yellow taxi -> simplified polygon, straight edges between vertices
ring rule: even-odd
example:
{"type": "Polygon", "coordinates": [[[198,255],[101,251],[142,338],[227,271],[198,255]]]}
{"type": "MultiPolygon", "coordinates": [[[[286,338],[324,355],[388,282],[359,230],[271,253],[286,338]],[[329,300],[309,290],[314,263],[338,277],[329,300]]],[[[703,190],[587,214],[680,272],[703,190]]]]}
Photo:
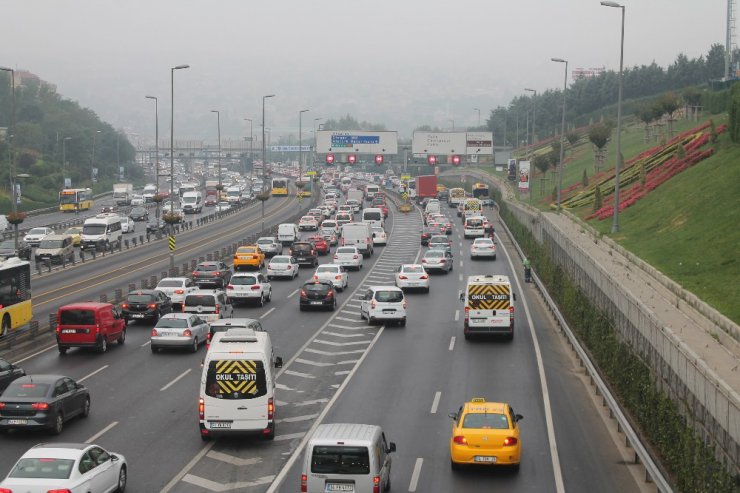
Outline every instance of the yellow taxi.
{"type": "Polygon", "coordinates": [[[510,466],[518,472],[520,462],[521,448],[518,421],[522,420],[523,416],[514,413],[513,408],[508,404],[504,403],[488,402],[483,398],[475,398],[468,402],[464,403],[457,413],[450,413],[449,417],[454,420],[450,442],[451,468],[456,469],[465,464],[495,466],[510,466]]]}
{"type": "Polygon", "coordinates": [[[64,235],[72,235],[73,245],[75,246],[79,246],[81,242],[81,238],[82,228],[81,226],[75,226],[71,227],[64,231],[64,235]]]}
{"type": "Polygon", "coordinates": [[[265,254],[256,246],[243,246],[238,248],[233,258],[233,265],[235,272],[242,268],[251,267],[257,269],[264,267],[265,254]]]}

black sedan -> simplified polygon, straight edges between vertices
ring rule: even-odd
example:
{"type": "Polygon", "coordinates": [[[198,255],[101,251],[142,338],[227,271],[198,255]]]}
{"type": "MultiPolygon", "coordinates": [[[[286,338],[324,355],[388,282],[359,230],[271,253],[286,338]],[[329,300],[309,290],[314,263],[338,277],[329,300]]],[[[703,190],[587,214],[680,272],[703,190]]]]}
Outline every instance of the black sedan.
{"type": "Polygon", "coordinates": [[[164,292],[157,290],[147,290],[143,289],[130,292],[120,306],[122,314],[127,323],[131,320],[139,320],[148,319],[157,322],[162,315],[173,312],[173,305],[171,300],[164,292]]]}
{"type": "Polygon", "coordinates": [[[0,395],[6,387],[13,381],[25,375],[25,371],[15,365],[10,363],[4,359],[0,358],[0,395]]]}
{"type": "Polygon", "coordinates": [[[151,218],[147,223],[147,233],[155,233],[159,231],[163,231],[166,227],[166,222],[162,219],[157,220],[156,218],[151,218]]]}
{"type": "Polygon", "coordinates": [[[18,240],[18,249],[15,248],[15,239],[11,239],[0,242],[0,259],[3,259],[15,256],[26,260],[30,260],[32,251],[32,247],[27,243],[21,239],[18,240]]]}
{"type": "Polygon", "coordinates": [[[61,434],[65,422],[77,416],[88,417],[90,410],[90,396],[87,388],[68,377],[57,375],[34,375],[20,377],[12,382],[0,396],[0,431],[23,429],[49,429],[54,434],[61,434]]]}
{"type": "Polygon", "coordinates": [[[128,215],[133,221],[148,221],[149,217],[149,212],[146,208],[142,207],[133,207],[128,215]]]}
{"type": "Polygon", "coordinates": [[[299,301],[299,307],[301,311],[311,308],[328,308],[333,311],[336,309],[337,304],[335,288],[333,282],[323,281],[308,281],[301,287],[299,301]]]}

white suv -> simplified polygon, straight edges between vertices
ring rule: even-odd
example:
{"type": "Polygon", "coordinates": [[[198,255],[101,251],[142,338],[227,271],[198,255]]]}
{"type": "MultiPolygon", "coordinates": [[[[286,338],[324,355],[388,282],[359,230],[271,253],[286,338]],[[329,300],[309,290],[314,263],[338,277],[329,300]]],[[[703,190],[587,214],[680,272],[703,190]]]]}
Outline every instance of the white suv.
{"type": "Polygon", "coordinates": [[[226,293],[228,298],[232,303],[253,301],[258,303],[259,306],[264,306],[264,303],[271,301],[272,290],[271,285],[262,273],[235,273],[226,287],[226,293]]]}
{"type": "Polygon", "coordinates": [[[369,323],[373,323],[377,321],[396,321],[402,326],[406,326],[407,302],[403,290],[395,286],[370,286],[361,300],[360,313],[361,318],[367,319],[369,323]]]}
{"type": "Polygon", "coordinates": [[[168,277],[161,280],[155,288],[163,292],[172,300],[172,304],[181,307],[184,303],[186,296],[198,290],[198,287],[192,279],[184,277],[168,277]]]}

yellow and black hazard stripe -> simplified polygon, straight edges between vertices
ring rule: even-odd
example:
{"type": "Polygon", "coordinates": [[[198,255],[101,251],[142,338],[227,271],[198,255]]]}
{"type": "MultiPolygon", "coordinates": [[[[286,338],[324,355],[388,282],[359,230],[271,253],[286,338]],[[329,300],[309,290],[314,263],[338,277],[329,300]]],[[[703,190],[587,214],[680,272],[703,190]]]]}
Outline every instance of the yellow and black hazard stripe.
{"type": "Polygon", "coordinates": [[[470,285],[468,288],[468,303],[471,308],[482,310],[504,310],[509,308],[510,304],[510,286],[506,285],[491,285],[482,284],[478,285],[470,285]]]}
{"type": "Polygon", "coordinates": [[[219,388],[219,392],[223,394],[239,393],[240,394],[255,394],[257,391],[257,381],[238,381],[234,382],[230,381],[218,381],[219,388]]]}
{"type": "Polygon", "coordinates": [[[252,374],[257,372],[257,368],[255,362],[250,360],[221,360],[216,363],[216,373],[221,374],[252,374]]]}
{"type": "MultiPolygon", "coordinates": [[[[247,360],[222,360],[216,362],[216,374],[236,374],[241,375],[256,374],[258,369],[255,361],[247,360]]],[[[257,383],[255,378],[250,380],[242,380],[230,381],[218,380],[219,393],[228,393],[253,394],[257,393],[257,383]]]]}

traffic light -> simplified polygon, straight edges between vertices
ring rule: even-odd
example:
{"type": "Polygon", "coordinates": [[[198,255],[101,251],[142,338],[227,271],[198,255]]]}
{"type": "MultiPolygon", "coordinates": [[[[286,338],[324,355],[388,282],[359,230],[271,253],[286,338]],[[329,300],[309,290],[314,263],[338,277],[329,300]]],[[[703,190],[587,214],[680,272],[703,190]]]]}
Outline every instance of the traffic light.
{"type": "Polygon", "coordinates": [[[376,165],[382,165],[384,161],[384,159],[383,155],[379,154],[377,155],[376,155],[374,160],[376,165]]]}
{"type": "Polygon", "coordinates": [[[355,164],[357,159],[356,156],[357,155],[351,154],[348,156],[348,160],[349,164],[355,164]]]}
{"type": "Polygon", "coordinates": [[[431,167],[432,166],[436,165],[437,161],[437,157],[434,155],[429,155],[427,158],[428,163],[431,167]]]}
{"type": "Polygon", "coordinates": [[[332,154],[327,154],[326,157],[326,164],[329,165],[333,165],[335,160],[335,156],[332,154]]]}
{"type": "Polygon", "coordinates": [[[459,155],[453,155],[452,158],[452,164],[455,166],[459,166],[461,162],[461,159],[459,155]]]}

